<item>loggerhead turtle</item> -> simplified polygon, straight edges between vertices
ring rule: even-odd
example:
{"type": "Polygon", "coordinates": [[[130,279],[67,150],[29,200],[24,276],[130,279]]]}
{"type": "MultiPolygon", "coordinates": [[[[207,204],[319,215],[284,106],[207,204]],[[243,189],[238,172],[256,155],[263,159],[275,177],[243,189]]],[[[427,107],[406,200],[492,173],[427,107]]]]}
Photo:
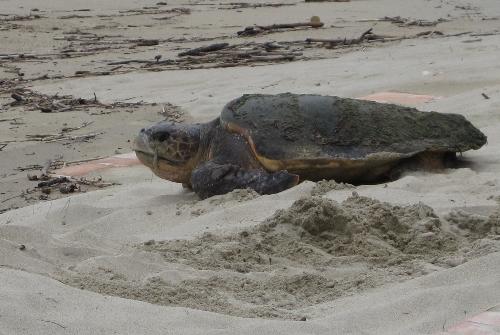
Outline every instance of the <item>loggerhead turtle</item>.
{"type": "Polygon", "coordinates": [[[285,94],[274,95],[245,95],[228,103],[218,118],[208,123],[200,124],[180,124],[161,122],[141,130],[135,141],[136,156],[159,177],[181,183],[192,189],[202,198],[225,193],[240,188],[250,188],[261,194],[277,193],[295,185],[301,180],[333,179],[340,182],[361,183],[371,183],[389,177],[393,170],[409,163],[417,164],[425,168],[443,167],[445,162],[455,158],[456,153],[479,148],[486,143],[486,136],[461,115],[419,111],[414,108],[332,96],[285,94]]]}

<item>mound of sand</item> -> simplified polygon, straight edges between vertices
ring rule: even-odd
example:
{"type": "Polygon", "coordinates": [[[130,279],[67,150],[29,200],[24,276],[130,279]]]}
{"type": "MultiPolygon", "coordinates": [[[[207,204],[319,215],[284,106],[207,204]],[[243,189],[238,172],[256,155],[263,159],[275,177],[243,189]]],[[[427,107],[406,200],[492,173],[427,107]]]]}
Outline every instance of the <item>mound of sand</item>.
{"type": "MultiPolygon", "coordinates": [[[[451,213],[441,220],[432,208],[422,203],[406,206],[397,206],[354,194],[341,203],[326,198],[310,196],[295,201],[290,208],[279,211],[257,226],[228,235],[208,233],[192,240],[150,241],[135,246],[137,250],[150,256],[160,255],[164,263],[185,273],[179,280],[172,280],[171,273],[161,273],[144,279],[133,279],[104,267],[86,271],[65,271],[56,277],[64,283],[91,291],[163,305],[182,306],[240,316],[303,320],[307,316],[300,310],[305,308],[386,284],[417,277],[439,270],[456,266],[476,257],[500,250],[500,241],[489,238],[498,228],[498,211],[478,224],[478,217],[451,213]],[[471,227],[476,227],[474,234],[470,233],[471,227]]],[[[234,193],[224,197],[235,198],[234,193]]]]}
{"type": "Polygon", "coordinates": [[[355,186],[347,183],[337,182],[334,180],[322,180],[318,182],[317,182],[311,192],[311,195],[316,196],[320,196],[325,194],[331,191],[336,190],[353,189],[356,187],[355,186]]]}

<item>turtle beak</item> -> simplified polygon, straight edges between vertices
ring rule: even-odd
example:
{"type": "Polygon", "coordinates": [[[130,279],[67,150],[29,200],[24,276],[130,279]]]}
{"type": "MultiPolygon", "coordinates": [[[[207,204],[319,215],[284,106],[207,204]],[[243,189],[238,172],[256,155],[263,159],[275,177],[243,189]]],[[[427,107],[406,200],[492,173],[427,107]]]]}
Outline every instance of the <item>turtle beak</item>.
{"type": "Polygon", "coordinates": [[[149,137],[147,131],[144,127],[136,137],[133,143],[133,150],[137,152],[140,152],[152,155],[154,155],[154,151],[150,144],[149,137]]]}
{"type": "Polygon", "coordinates": [[[133,149],[135,152],[137,157],[141,163],[153,169],[154,159],[154,150],[151,148],[148,137],[144,129],[143,128],[139,134],[136,137],[133,143],[133,149]]]}

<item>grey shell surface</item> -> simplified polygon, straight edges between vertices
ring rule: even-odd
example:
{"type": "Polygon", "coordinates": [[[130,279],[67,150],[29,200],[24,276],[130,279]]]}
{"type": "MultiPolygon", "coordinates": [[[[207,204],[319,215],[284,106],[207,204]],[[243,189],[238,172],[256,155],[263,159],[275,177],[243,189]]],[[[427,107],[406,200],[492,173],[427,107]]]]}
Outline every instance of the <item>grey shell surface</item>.
{"type": "Polygon", "coordinates": [[[419,111],[414,108],[332,96],[285,94],[274,95],[245,95],[228,103],[221,113],[221,124],[235,124],[251,138],[259,155],[275,160],[340,159],[352,159],[361,160],[372,154],[382,152],[395,154],[395,158],[408,156],[425,151],[444,152],[462,152],[472,149],[477,149],[486,143],[486,136],[461,115],[419,111]]]}

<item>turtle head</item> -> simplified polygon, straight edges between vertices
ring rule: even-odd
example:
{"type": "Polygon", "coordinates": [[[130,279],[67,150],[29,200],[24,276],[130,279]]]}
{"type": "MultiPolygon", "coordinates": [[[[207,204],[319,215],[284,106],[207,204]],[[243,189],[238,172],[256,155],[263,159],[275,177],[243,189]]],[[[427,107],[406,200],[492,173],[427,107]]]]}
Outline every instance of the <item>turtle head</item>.
{"type": "Polygon", "coordinates": [[[189,184],[192,170],[197,164],[200,142],[201,126],[198,124],[182,124],[167,122],[161,122],[142,129],[134,141],[134,149],[138,158],[143,164],[147,166],[159,177],[176,182],[189,184]]]}

